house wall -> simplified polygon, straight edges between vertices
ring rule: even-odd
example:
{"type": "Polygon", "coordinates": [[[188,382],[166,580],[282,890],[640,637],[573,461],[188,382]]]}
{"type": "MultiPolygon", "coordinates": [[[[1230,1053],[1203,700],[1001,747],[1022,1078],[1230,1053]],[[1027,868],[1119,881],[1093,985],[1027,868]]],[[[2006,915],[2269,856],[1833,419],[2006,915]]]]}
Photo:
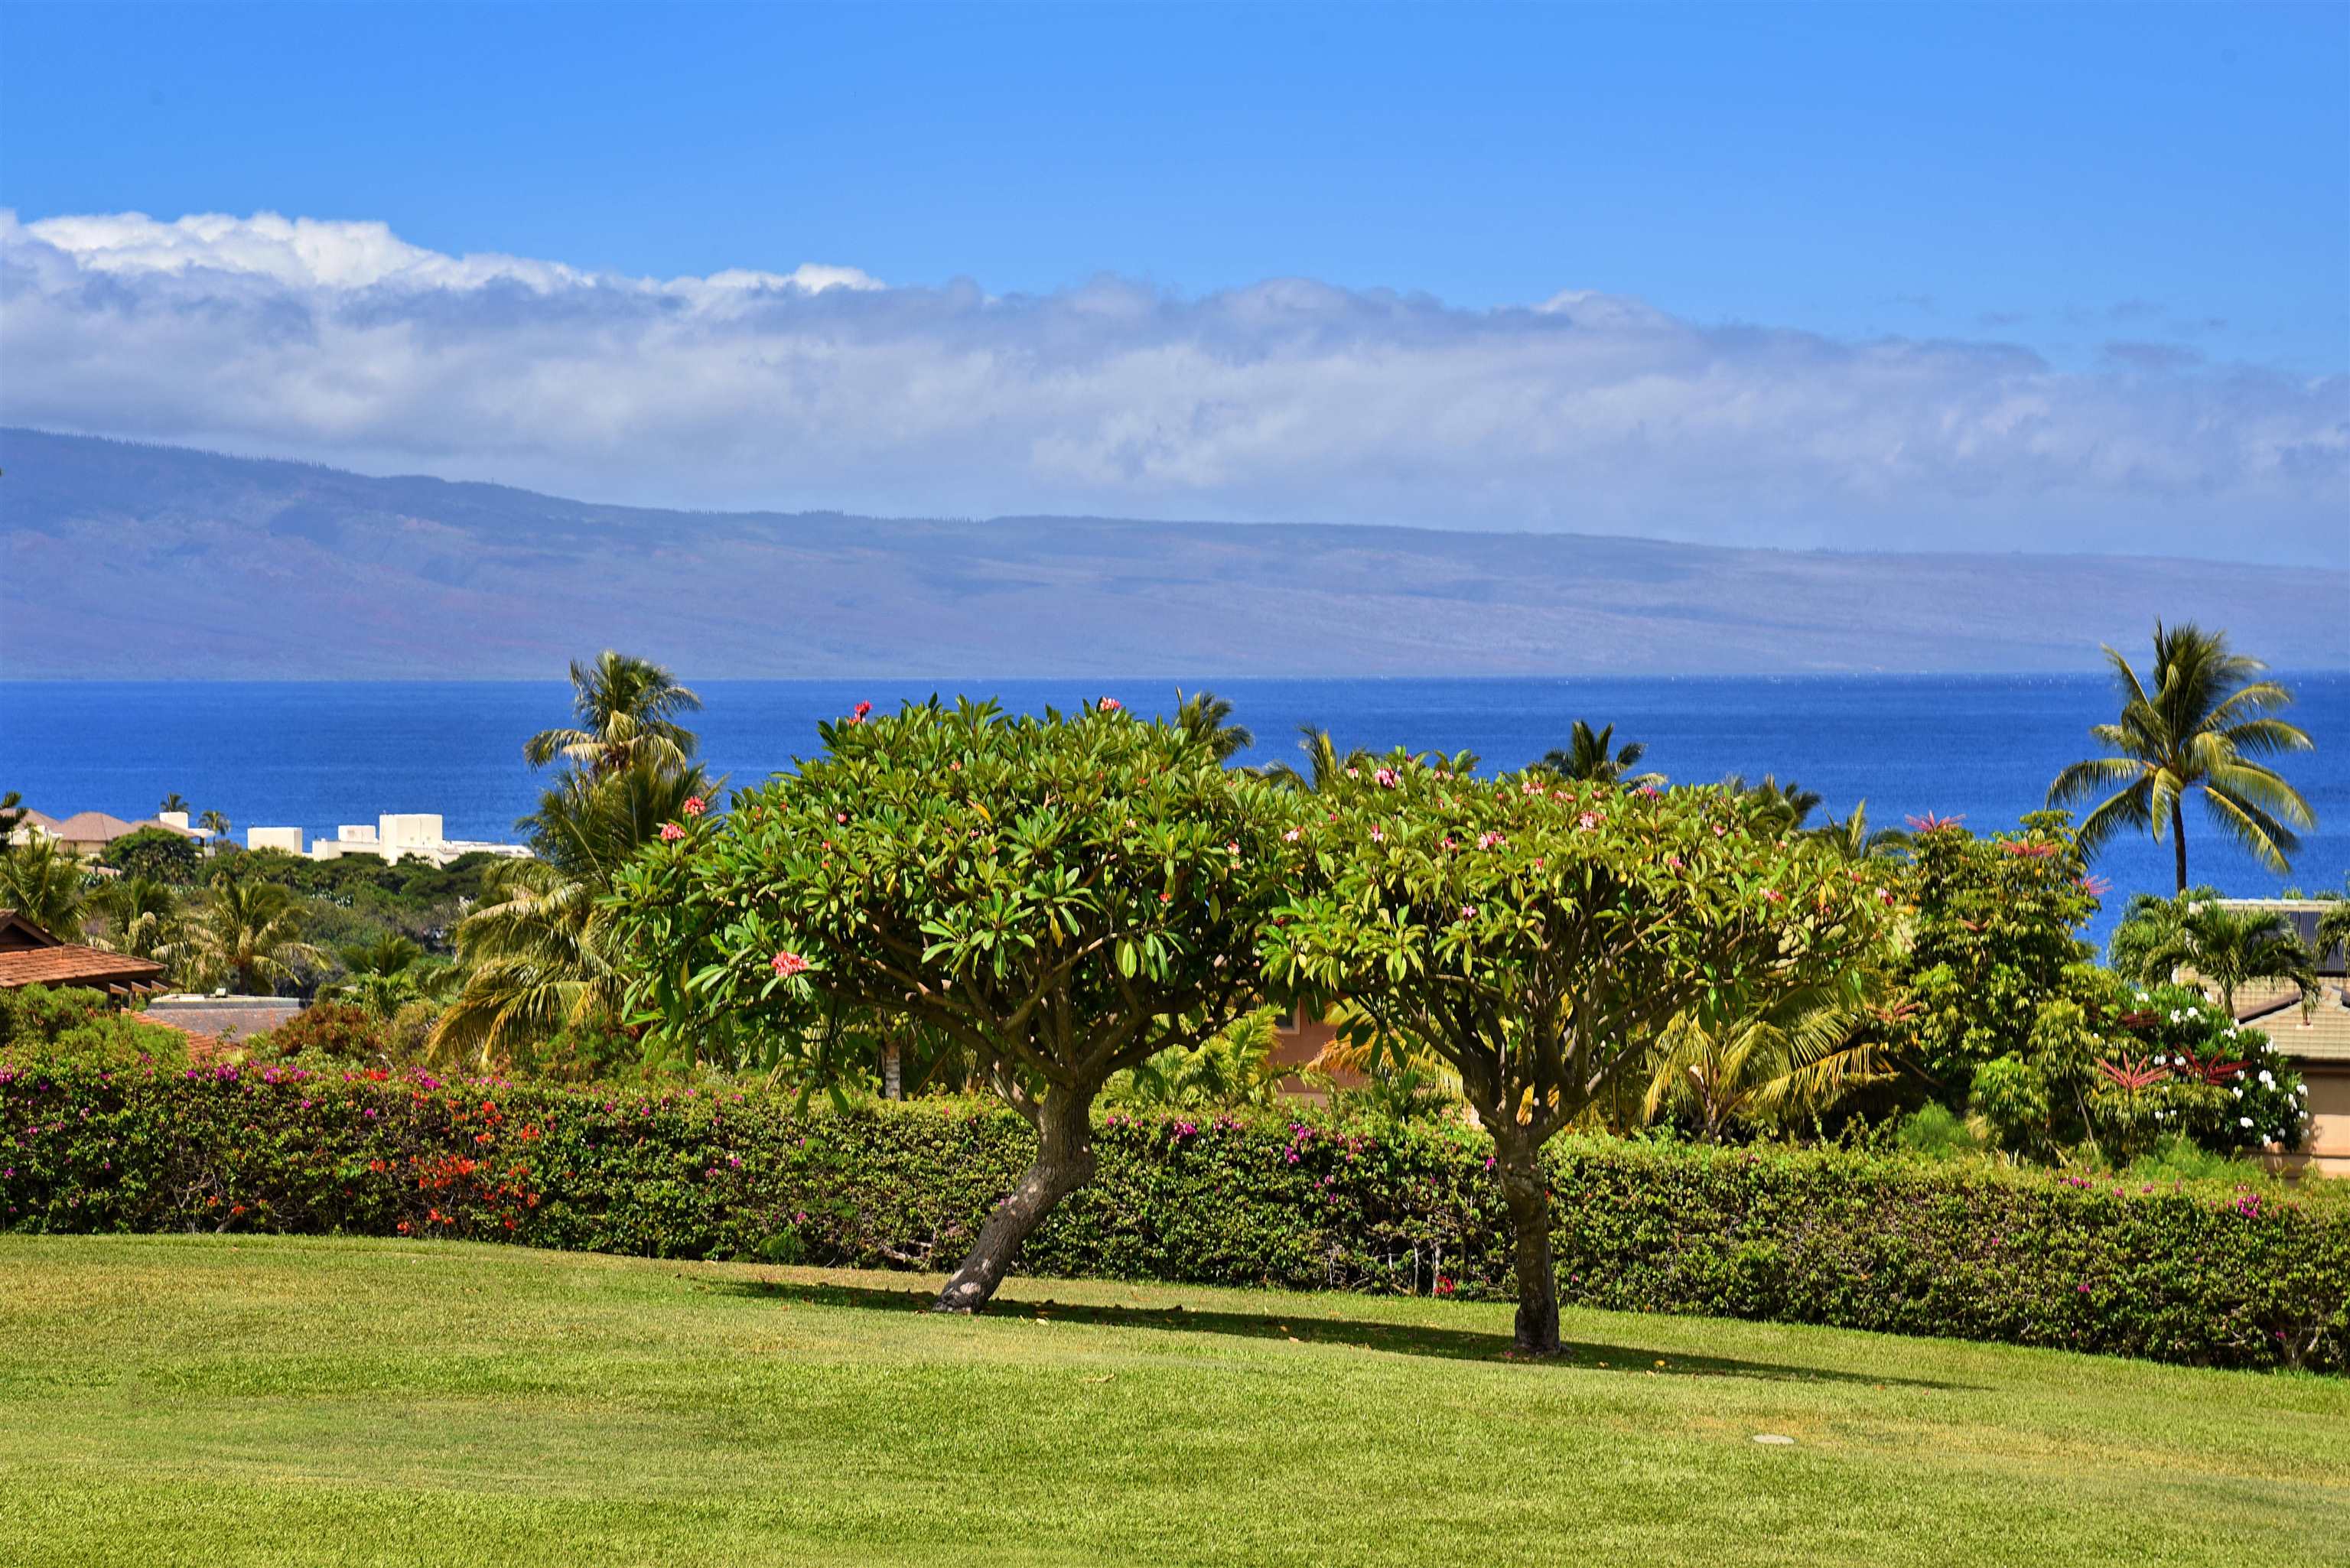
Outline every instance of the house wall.
{"type": "Polygon", "coordinates": [[[2298,1162],[2331,1176],[2350,1177],[2350,1064],[2298,1064],[2309,1091],[2307,1102],[2313,1126],[2307,1154],[2298,1162]]]}

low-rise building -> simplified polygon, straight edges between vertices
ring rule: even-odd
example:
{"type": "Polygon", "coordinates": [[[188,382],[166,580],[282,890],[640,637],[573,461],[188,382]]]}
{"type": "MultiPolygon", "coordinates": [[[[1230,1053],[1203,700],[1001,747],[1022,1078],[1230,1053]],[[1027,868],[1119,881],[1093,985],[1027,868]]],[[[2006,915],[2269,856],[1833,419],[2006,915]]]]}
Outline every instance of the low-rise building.
{"type": "MultiPolygon", "coordinates": [[[[2318,991],[2313,1002],[2289,982],[2261,982],[2238,989],[2234,1009],[2237,1023],[2262,1030],[2301,1074],[2308,1090],[2307,1106],[2312,1124],[2307,1147],[2301,1153],[2282,1158],[2281,1163],[2337,1176],[2350,1176],[2350,974],[2346,974],[2344,950],[2337,945],[2317,954],[2318,991]]],[[[2316,899],[2247,898],[2220,900],[2228,908],[2280,914],[2294,928],[2303,943],[2314,949],[2317,922],[2334,904],[2316,899]]]]}
{"type": "Polygon", "coordinates": [[[28,808],[10,836],[19,846],[43,838],[54,842],[62,850],[82,858],[101,858],[114,841],[140,830],[161,830],[201,843],[206,835],[189,826],[187,813],[172,812],[132,822],[99,811],[82,811],[60,819],[28,808]]]}
{"type": "Polygon", "coordinates": [[[125,996],[160,990],[164,966],[151,961],[63,940],[12,909],[0,909],[0,990],[15,990],[35,985],[48,987],[87,987],[125,996]]]}
{"type": "MultiPolygon", "coordinates": [[[[442,867],[469,853],[485,853],[507,858],[527,858],[531,851],[523,845],[446,838],[440,814],[413,813],[380,815],[376,824],[340,825],[333,837],[313,837],[307,854],[313,860],[332,860],[362,854],[394,865],[404,859],[419,859],[442,867]]],[[[247,828],[247,849],[271,849],[302,855],[302,828],[288,826],[263,826],[247,828]]]]}

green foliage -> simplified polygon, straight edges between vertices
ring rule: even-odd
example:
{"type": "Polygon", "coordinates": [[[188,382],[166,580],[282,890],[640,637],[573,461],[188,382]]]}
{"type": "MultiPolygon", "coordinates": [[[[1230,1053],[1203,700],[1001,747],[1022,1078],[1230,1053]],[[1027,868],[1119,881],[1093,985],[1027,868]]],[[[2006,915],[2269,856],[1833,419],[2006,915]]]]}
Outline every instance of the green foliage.
{"type": "Polygon", "coordinates": [[[2290,1151],[2302,1147],[2309,1127],[2306,1084],[2262,1031],[2241,1025],[2204,993],[2191,987],[2163,985],[2132,992],[2119,1023],[2124,1032],[2119,1047],[2097,1062],[2090,1110],[2110,1158],[2123,1162],[2168,1135],[2184,1135],[2207,1150],[2231,1155],[2273,1144],[2290,1151]]]}
{"type": "MultiPolygon", "coordinates": [[[[661,1257],[800,1258],[824,1264],[932,1267],[958,1251],[1036,1150],[1035,1135],[1018,1118],[956,1101],[801,1113],[788,1100],[739,1091],[571,1094],[549,1087],[250,1064],[203,1072],[16,1071],[0,1092],[0,1223],[22,1231],[213,1231],[463,1237],[661,1257]]],[[[1802,1322],[2109,1352],[2205,1365],[2342,1369],[2350,1343],[2350,1200],[2334,1189],[2052,1176],[1831,1150],[1725,1149],[1569,1138],[1544,1154],[1544,1180],[1577,1201],[1558,1206],[1553,1234],[1564,1294],[1593,1307],[1802,1322]]],[[[1102,1169],[1029,1238],[1026,1266],[1049,1274],[1374,1291],[1508,1296],[1513,1262],[1484,1137],[1451,1126],[1367,1132],[1305,1121],[1110,1116],[1096,1127],[1102,1169]]]]}
{"type": "Polygon", "coordinates": [[[39,837],[26,844],[13,846],[0,841],[0,907],[16,910],[22,917],[66,941],[79,940],[88,874],[82,863],[50,838],[39,837]]]}
{"type": "Polygon", "coordinates": [[[230,986],[241,994],[270,995],[327,963],[326,955],[307,938],[304,913],[291,891],[276,883],[235,879],[224,874],[213,877],[208,896],[186,925],[187,961],[203,984],[230,986]]]}
{"type": "Polygon", "coordinates": [[[570,667],[577,726],[542,731],[525,743],[525,759],[536,768],[562,759],[580,772],[602,776],[643,763],[666,772],[681,769],[691,760],[697,738],[678,722],[678,715],[700,710],[701,700],[664,668],[646,659],[606,649],[588,664],[575,660],[570,667]]]}
{"type": "Polygon", "coordinates": [[[120,1011],[106,992],[86,988],[48,988],[36,985],[0,992],[0,1057],[16,1064],[78,1064],[104,1072],[153,1064],[168,1068],[184,1064],[188,1059],[186,1036],[179,1031],[144,1023],[120,1011]]]}
{"type": "Polygon", "coordinates": [[[1114,1075],[1103,1090],[1103,1103],[1122,1108],[1216,1112],[1271,1107],[1277,1104],[1284,1070],[1272,1064],[1277,1012],[1262,1009],[1240,1020],[1194,1050],[1164,1050],[1134,1067],[1114,1075]]]}
{"type": "Polygon", "coordinates": [[[324,1059],[371,1063],[386,1055],[390,1042],[387,1021],[368,1010],[344,1002],[325,1000],[307,1006],[275,1028],[255,1036],[247,1044],[247,1058],[255,1061],[300,1061],[312,1065],[324,1059]]]}
{"type": "Polygon", "coordinates": [[[194,885],[202,876],[203,855],[196,840],[162,827],[140,827],[112,841],[106,848],[102,861],[126,877],[144,877],[161,883],[182,887],[194,885]]]}
{"type": "Polygon", "coordinates": [[[628,943],[636,1004],[666,1047],[764,1069],[792,1058],[832,1082],[865,1071],[865,1047],[842,1023],[878,1013],[925,1023],[968,1053],[977,1076],[1025,1115],[1051,1101],[1079,1115],[1109,1076],[1170,1049],[1194,1048],[1258,1004],[1254,936],[1290,886],[1300,857],[1281,837],[1293,816],[1288,794],[1223,767],[1180,726],[1138,722],[1108,701],[1076,714],[1009,718],[991,703],[933,701],[867,722],[862,714],[820,727],[827,752],[735,798],[725,818],[688,819],[676,840],[653,845],[616,883],[617,924],[628,943]]]}
{"type": "Polygon", "coordinates": [[[1979,1141],[1958,1115],[1938,1102],[1930,1102],[1901,1119],[1895,1132],[1895,1145],[1904,1151],[1929,1159],[1946,1159],[1976,1153],[1981,1148],[1979,1141]]]}
{"type": "Polygon", "coordinates": [[[1613,723],[1595,731],[1586,721],[1578,718],[1572,722],[1569,747],[1548,751],[1538,764],[1570,782],[1618,785],[1627,788],[1665,784],[1664,774],[1651,773],[1634,775],[1631,772],[1646,753],[1645,742],[1628,742],[1612,750],[1613,723]]]}
{"type": "Polygon", "coordinates": [[[2009,1056],[2039,1067],[2058,1086],[2081,1075],[2104,1038],[2098,1032],[2112,1011],[2113,981],[2094,965],[2092,950],[2073,934],[2099,907],[2074,835],[2062,812],[2028,814],[2019,831],[1979,838],[1954,824],[1927,821],[1912,836],[1905,877],[1910,901],[1908,951],[1897,973],[1900,992],[1899,1014],[1886,1024],[1887,1040],[1923,1074],[1939,1098],[1954,1106],[1969,1091],[1981,1065],[2009,1056]]]}

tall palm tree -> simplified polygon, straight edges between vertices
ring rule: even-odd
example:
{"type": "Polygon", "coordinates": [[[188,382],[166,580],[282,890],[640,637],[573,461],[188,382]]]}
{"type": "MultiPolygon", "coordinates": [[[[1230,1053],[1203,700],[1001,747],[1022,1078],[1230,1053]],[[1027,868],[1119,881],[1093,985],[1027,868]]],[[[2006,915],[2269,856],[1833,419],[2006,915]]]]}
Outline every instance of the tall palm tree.
{"type": "Polygon", "coordinates": [[[2117,722],[2092,726],[2091,734],[2114,753],[2068,765],[2049,786],[2048,805],[2065,805],[2114,790],[2083,819],[2079,840],[2090,853],[2125,830],[2144,830],[2173,845],[2177,892],[2189,888],[2183,805],[2188,792],[2199,789],[2211,821],[2272,870],[2283,872],[2299,841],[2293,829],[2313,826],[2315,817],[2306,801],[2273,770],[2254,759],[2312,748],[2305,732],[2273,714],[2294,701],[2279,682],[2257,678],[2267,667],[2259,660],[2229,651],[2224,632],[2208,634],[2190,623],[2168,628],[2156,623],[2151,692],[2120,651],[2105,647],[2123,704],[2117,722]]]}
{"type": "Polygon", "coordinates": [[[1732,1121],[1762,1122],[1824,1107],[1850,1089],[1890,1075],[1879,1044],[1851,1042],[1865,1015],[1851,997],[1808,989],[1758,1008],[1743,997],[1727,997],[1675,1016],[1660,1035],[1643,1109],[1651,1122],[1669,1106],[1686,1110],[1697,1118],[1707,1140],[1718,1140],[1732,1121]]]}
{"type": "MultiPolygon", "coordinates": [[[[2320,918],[2315,931],[2314,955],[2321,962],[2330,951],[2345,962],[2346,971],[2350,971],[2350,896],[2332,902],[2320,918]]],[[[2350,992],[2350,977],[2345,977],[2345,992],[2350,992]]]]}
{"type": "Polygon", "coordinates": [[[259,880],[238,881],[223,873],[213,877],[210,894],[188,927],[187,940],[194,969],[209,983],[231,983],[243,994],[271,994],[280,982],[296,980],[303,969],[317,967],[326,961],[321,950],[302,939],[302,913],[291,890],[281,885],[259,880]]]}
{"type": "Polygon", "coordinates": [[[539,809],[516,825],[527,830],[536,858],[501,865],[484,883],[483,902],[459,925],[456,938],[464,976],[462,991],[433,1028],[432,1049],[436,1057],[473,1056],[485,1067],[567,1027],[618,1021],[624,985],[609,945],[603,899],[617,871],[667,823],[681,821],[689,797],[710,798],[718,789],[697,767],[678,768],[649,755],[610,773],[570,772],[543,794],[539,809]]]}
{"type": "Polygon", "coordinates": [[[680,767],[691,760],[697,738],[677,722],[677,715],[702,709],[699,696],[678,682],[669,670],[645,659],[606,649],[591,663],[572,662],[569,670],[577,726],[542,731],[525,742],[525,758],[535,767],[546,766],[559,757],[599,774],[612,774],[642,758],[680,767]]]}
{"type": "Polygon", "coordinates": [[[218,809],[206,809],[198,820],[197,825],[203,832],[214,837],[225,837],[232,830],[231,821],[218,809]]]}
{"type": "Polygon", "coordinates": [[[1204,690],[1188,697],[1178,688],[1178,724],[1188,739],[1208,750],[1221,763],[1253,746],[1254,735],[1247,727],[1229,722],[1233,704],[1204,690]]]}
{"type": "Polygon", "coordinates": [[[1750,797],[1767,810],[1782,833],[1804,832],[1808,816],[1823,804],[1825,796],[1791,780],[1783,784],[1768,774],[1759,784],[1750,786],[1742,775],[1731,775],[1724,780],[1722,788],[1750,797]]]}
{"type": "Polygon", "coordinates": [[[2183,970],[2219,991],[2221,1002],[2232,1017],[2239,987],[2262,979],[2293,981],[2306,1002],[2318,992],[2314,960],[2290,922],[2280,912],[2225,908],[2211,889],[2202,888],[2168,900],[2141,893],[2134,901],[2109,942],[2111,967],[2126,978],[2148,984],[2168,983],[2183,970]]]}
{"type": "Polygon", "coordinates": [[[177,791],[168,792],[157,808],[159,814],[174,812],[186,813],[191,809],[187,801],[177,791]]]}
{"type": "Polygon", "coordinates": [[[77,940],[80,936],[87,872],[81,862],[55,840],[42,836],[0,853],[0,908],[9,909],[63,940],[77,940]]]}
{"type": "Polygon", "coordinates": [[[1644,742],[1629,742],[1611,752],[1613,727],[1612,722],[1595,732],[1585,720],[1577,719],[1572,722],[1569,747],[1547,752],[1539,764],[1570,780],[1623,785],[1627,788],[1662,785],[1665,776],[1652,772],[1634,776],[1630,772],[1645,753],[1644,742]]]}
{"type": "Polygon", "coordinates": [[[130,876],[115,878],[92,896],[90,902],[106,919],[109,929],[103,944],[111,950],[138,957],[169,962],[177,953],[181,909],[178,892],[169,885],[148,877],[130,876]]]}

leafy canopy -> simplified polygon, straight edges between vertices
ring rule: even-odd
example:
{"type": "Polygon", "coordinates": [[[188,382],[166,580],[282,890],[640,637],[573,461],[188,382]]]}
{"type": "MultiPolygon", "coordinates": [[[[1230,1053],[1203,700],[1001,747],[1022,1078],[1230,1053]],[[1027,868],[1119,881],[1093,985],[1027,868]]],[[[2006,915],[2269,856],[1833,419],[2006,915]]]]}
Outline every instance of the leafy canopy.
{"type": "Polygon", "coordinates": [[[1215,751],[1184,725],[1138,722],[1107,701],[1073,714],[1009,717],[992,703],[931,701],[867,722],[862,714],[819,727],[827,752],[734,798],[727,816],[681,822],[679,836],[649,846],[616,887],[617,927],[631,952],[632,1000],[660,1037],[761,1064],[796,1055],[825,1072],[848,1069],[843,1025],[878,1012],[933,1027],[968,1053],[979,1076],[1033,1119],[1047,1096],[1082,1105],[1116,1072],[1206,1041],[1256,1004],[1255,932],[1286,894],[1303,857],[1284,836],[1297,806],[1290,794],[1219,764],[1215,751]]]}
{"type": "Polygon", "coordinates": [[[1310,996],[1349,999],[1367,1029],[1393,1049],[1426,1048],[1458,1068],[1467,1096],[1491,1127],[1534,1145],[1575,1116],[1619,1075],[1642,1065],[1669,1021],[1711,997],[1736,993],[1758,1003],[1774,993],[1839,987],[1866,968],[1882,943],[1887,895],[1875,868],[1846,865],[1827,846],[1783,835],[1776,804],[1721,788],[1621,791],[1612,784],[1566,783],[1546,767],[1485,781],[1468,775],[1465,757],[1433,762],[1402,753],[1340,770],[1315,796],[1303,839],[1314,857],[1313,888],[1284,909],[1264,941],[1269,973],[1310,996]]]}

